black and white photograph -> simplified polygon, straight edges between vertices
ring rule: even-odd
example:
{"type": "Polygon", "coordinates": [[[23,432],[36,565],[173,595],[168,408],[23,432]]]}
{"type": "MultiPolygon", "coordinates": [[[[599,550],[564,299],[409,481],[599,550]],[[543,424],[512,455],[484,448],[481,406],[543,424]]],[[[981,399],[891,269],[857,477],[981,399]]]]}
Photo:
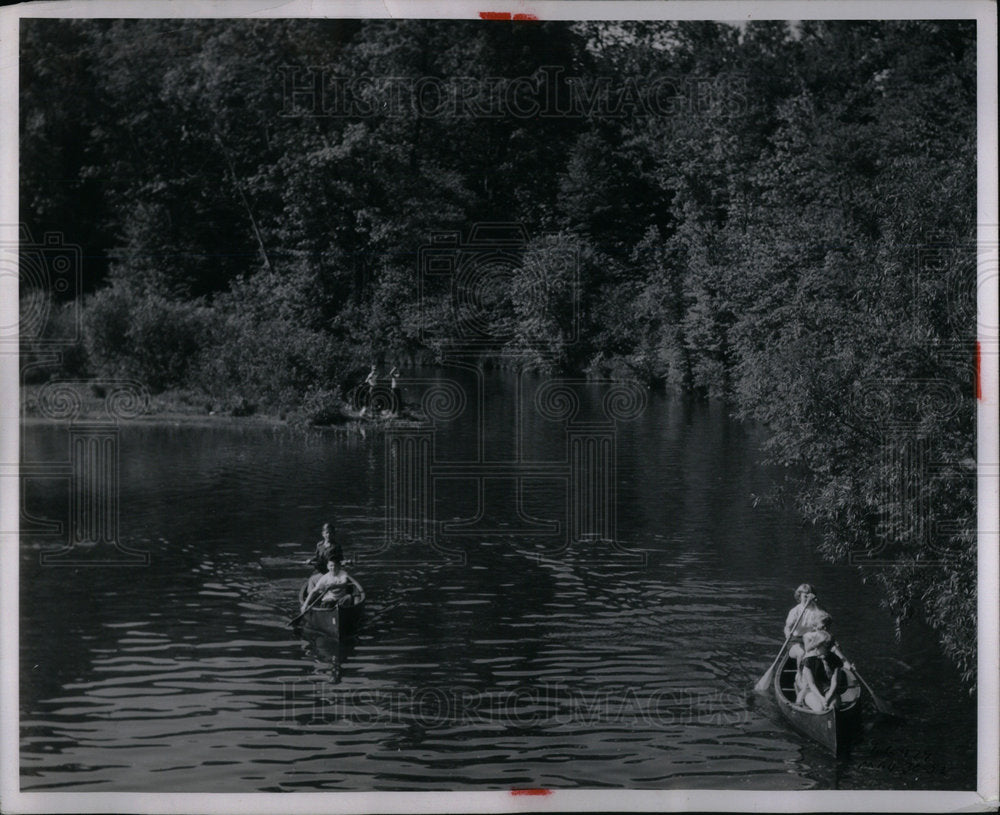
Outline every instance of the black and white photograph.
{"type": "Polygon", "coordinates": [[[994,811],[998,803],[998,425],[996,4],[902,3],[129,3],[96,1],[0,8],[0,244],[2,403],[2,798],[3,812],[399,812],[587,810],[994,811]]]}

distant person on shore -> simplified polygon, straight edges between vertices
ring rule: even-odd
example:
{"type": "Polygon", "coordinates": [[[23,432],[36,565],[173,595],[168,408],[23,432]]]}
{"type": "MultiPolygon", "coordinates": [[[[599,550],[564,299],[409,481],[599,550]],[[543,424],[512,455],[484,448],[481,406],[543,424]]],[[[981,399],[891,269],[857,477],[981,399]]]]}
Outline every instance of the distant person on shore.
{"type": "Polygon", "coordinates": [[[397,411],[402,407],[401,394],[398,386],[399,370],[397,366],[393,365],[389,373],[390,383],[392,410],[397,411]]]}
{"type": "Polygon", "coordinates": [[[300,609],[304,612],[308,608],[317,603],[331,604],[335,603],[345,605],[353,602],[352,595],[356,587],[360,592],[360,587],[352,577],[342,568],[342,556],[335,547],[327,564],[327,569],[325,573],[320,575],[310,587],[300,609]]]}
{"type": "Polygon", "coordinates": [[[378,378],[376,365],[373,361],[369,372],[363,384],[367,387],[367,392],[365,404],[362,408],[361,413],[362,416],[366,415],[368,408],[372,403],[375,389],[377,386],[378,378]]]}

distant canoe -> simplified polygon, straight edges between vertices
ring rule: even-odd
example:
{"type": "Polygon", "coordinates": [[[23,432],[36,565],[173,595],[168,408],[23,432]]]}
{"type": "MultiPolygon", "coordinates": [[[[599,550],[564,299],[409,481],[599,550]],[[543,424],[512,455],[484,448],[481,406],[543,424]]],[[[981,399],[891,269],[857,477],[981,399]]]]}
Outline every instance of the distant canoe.
{"type": "MultiPolygon", "coordinates": [[[[366,596],[364,590],[358,585],[358,590],[351,595],[352,600],[351,604],[343,604],[331,605],[318,604],[307,611],[303,617],[303,628],[337,639],[347,636],[355,630],[363,612],[366,596]]],[[[300,604],[304,602],[308,592],[308,580],[302,586],[299,593],[300,604]]]]}
{"type": "Polygon", "coordinates": [[[856,676],[850,671],[845,670],[848,682],[847,689],[841,694],[839,703],[832,711],[816,712],[806,707],[795,704],[795,684],[796,667],[795,660],[790,658],[786,650],[780,661],[780,667],[774,673],[773,690],[777,705],[785,717],[795,729],[818,742],[834,755],[841,753],[857,731],[860,720],[860,707],[861,689],[856,676]]]}

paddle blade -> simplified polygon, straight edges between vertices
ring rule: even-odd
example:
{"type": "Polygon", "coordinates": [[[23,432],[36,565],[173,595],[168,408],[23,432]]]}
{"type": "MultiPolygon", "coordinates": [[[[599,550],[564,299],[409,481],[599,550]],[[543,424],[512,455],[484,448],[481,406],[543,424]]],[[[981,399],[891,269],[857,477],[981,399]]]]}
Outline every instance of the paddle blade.
{"type": "Polygon", "coordinates": [[[902,721],[905,718],[900,714],[887,702],[874,693],[866,683],[865,686],[868,690],[877,711],[884,716],[902,721]]]}
{"type": "Polygon", "coordinates": [[[886,702],[877,695],[869,684],[855,667],[854,674],[868,693],[876,709],[881,714],[893,718],[902,720],[904,718],[899,714],[886,702]]]}
{"type": "Polygon", "coordinates": [[[315,600],[310,606],[302,611],[297,615],[289,620],[288,625],[292,627],[303,619],[308,611],[316,604],[315,600]]]}
{"type": "Polygon", "coordinates": [[[773,676],[774,668],[773,664],[757,682],[754,687],[755,692],[765,692],[771,684],[773,676]]]}
{"type": "Polygon", "coordinates": [[[882,700],[878,700],[875,704],[876,708],[880,714],[889,718],[903,721],[904,717],[890,705],[882,700]]]}

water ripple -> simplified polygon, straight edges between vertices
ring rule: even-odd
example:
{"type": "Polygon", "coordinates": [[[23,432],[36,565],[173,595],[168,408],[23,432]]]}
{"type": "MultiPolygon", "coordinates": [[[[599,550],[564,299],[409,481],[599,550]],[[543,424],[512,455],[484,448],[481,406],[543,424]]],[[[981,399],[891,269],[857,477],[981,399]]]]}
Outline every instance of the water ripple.
{"type": "MultiPolygon", "coordinates": [[[[717,411],[695,407],[684,412],[655,395],[620,450],[619,534],[623,547],[647,553],[646,565],[620,559],[590,541],[562,549],[514,534],[480,534],[454,543],[467,556],[465,565],[435,559],[424,546],[416,559],[380,548],[385,525],[384,440],[212,429],[122,428],[122,537],[148,550],[155,570],[107,569],[96,579],[67,580],[63,570],[41,568],[33,542],[25,542],[21,567],[21,784],[23,789],[234,792],[261,791],[491,789],[518,787],[791,789],[911,785],[961,789],[975,783],[975,701],[937,692],[955,681],[926,643],[896,644],[874,592],[849,571],[819,562],[796,518],[753,508],[746,495],[765,491],[767,477],[742,435],[717,411]],[[747,692],[777,651],[791,589],[808,575],[838,611],[839,636],[866,666],[866,679],[888,688],[914,712],[896,732],[873,728],[850,764],[835,765],[747,692]],[[337,517],[338,533],[370,596],[359,637],[339,647],[299,638],[287,625],[309,552],[326,517],[337,517]],[[936,747],[943,738],[953,746],[947,757],[936,747]]],[[[65,453],[65,440],[46,427],[31,427],[24,442],[32,459],[51,460],[65,453]]],[[[558,460],[566,437],[544,423],[525,442],[539,459],[558,460]]],[[[464,518],[475,510],[457,488],[439,494],[441,518],[464,518]]],[[[476,454],[473,438],[457,427],[442,451],[460,461],[476,454]]],[[[538,490],[528,514],[561,519],[556,490],[538,490]]],[[[513,412],[501,401],[489,408],[490,443],[513,412]]],[[[53,490],[40,502],[48,517],[62,517],[65,490],[53,490]]],[[[510,530],[514,515],[485,507],[492,528],[510,530]]]]}

